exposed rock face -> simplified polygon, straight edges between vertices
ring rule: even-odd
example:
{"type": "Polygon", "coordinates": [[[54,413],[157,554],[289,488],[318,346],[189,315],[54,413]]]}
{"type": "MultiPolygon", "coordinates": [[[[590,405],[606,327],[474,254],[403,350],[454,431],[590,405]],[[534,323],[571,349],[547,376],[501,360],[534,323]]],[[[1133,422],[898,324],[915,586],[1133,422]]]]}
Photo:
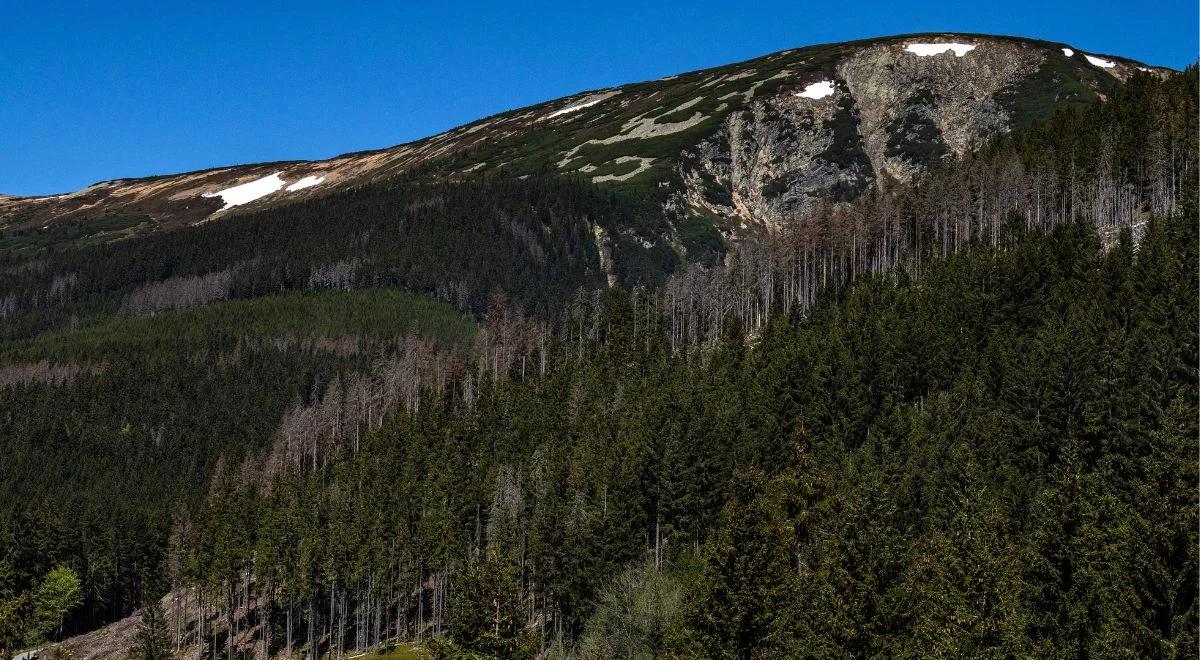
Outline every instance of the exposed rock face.
{"type": "Polygon", "coordinates": [[[961,155],[1014,125],[1011,113],[997,97],[1036,71],[1050,51],[1019,41],[994,40],[960,54],[949,48],[933,55],[915,55],[902,41],[861,48],[836,64],[832,95],[810,100],[792,92],[755,100],[744,110],[729,114],[718,133],[685,152],[681,167],[687,204],[718,216],[737,218],[739,224],[779,225],[800,214],[819,197],[842,201],[856,196],[873,184],[886,185],[887,180],[909,181],[950,155],[961,155]]]}
{"type": "MultiPolygon", "coordinates": [[[[666,218],[684,221],[700,217],[734,236],[743,229],[777,226],[801,215],[819,199],[849,200],[873,186],[912,179],[949,156],[967,152],[994,135],[1066,105],[1090,102],[1140,70],[1159,75],[1166,73],[1123,58],[1081,52],[1059,43],[979,35],[923,34],[795,49],[743,63],[578,95],[500,114],[411,144],[324,160],[236,166],[178,175],[104,182],[75,193],[33,198],[0,196],[0,230],[38,231],[66,221],[85,221],[115,213],[147,218],[141,232],[216,220],[249,211],[324,195],[420,169],[433,177],[455,178],[492,174],[519,176],[549,170],[586,177],[595,183],[662,199],[666,218]],[[231,205],[218,199],[234,187],[256,189],[265,180],[264,194],[231,205]]],[[[677,245],[676,235],[638,238],[677,245]]]]}
{"type": "Polygon", "coordinates": [[[684,183],[683,197],[690,206],[721,216],[739,218],[743,226],[756,222],[775,224],[799,214],[820,195],[851,199],[872,183],[874,177],[856,127],[859,120],[854,100],[839,80],[832,94],[819,99],[805,99],[792,92],[755,101],[748,108],[729,114],[718,133],[683,153],[680,170],[684,183]]]}
{"type": "Polygon", "coordinates": [[[841,63],[837,70],[857,102],[862,120],[859,132],[875,171],[901,181],[908,181],[917,173],[949,154],[962,155],[998,133],[1010,129],[1012,117],[995,96],[1036,71],[1048,52],[1023,42],[995,40],[958,56],[952,49],[933,55],[916,55],[898,44],[887,44],[863,49],[841,63]]]}

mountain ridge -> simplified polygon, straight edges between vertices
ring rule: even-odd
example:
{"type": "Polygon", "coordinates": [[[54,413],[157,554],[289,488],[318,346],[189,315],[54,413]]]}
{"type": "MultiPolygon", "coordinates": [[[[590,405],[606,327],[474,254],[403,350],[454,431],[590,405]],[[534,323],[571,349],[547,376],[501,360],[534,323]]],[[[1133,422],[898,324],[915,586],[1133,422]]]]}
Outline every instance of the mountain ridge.
{"type": "MultiPolygon", "coordinates": [[[[418,138],[381,147],[341,152],[325,157],[272,160],[227,164],[155,174],[119,176],[95,181],[79,189],[42,194],[15,194],[0,192],[0,199],[44,199],[67,195],[104,184],[141,181],[209,172],[237,167],[262,167],[324,162],[344,157],[369,155],[417,143],[460,128],[466,127],[511,113],[538,107],[562,100],[624,86],[642,84],[702,73],[721,68],[746,64],[775,55],[808,48],[832,46],[846,46],[884,41],[925,37],[943,37],[949,35],[976,38],[1014,40],[1054,47],[1072,47],[1067,43],[1006,34],[959,32],[916,32],[890,35],[879,35],[846,41],[824,42],[789,48],[722,65],[703,67],[654,79],[633,80],[605,87],[584,89],[559,97],[499,111],[459,125],[418,138]]],[[[1178,70],[1167,66],[1153,65],[1117,54],[1089,51],[1094,56],[1123,61],[1129,64],[1163,72],[1177,72],[1178,70]]]]}
{"type": "MultiPolygon", "coordinates": [[[[932,31],[792,48],[735,63],[586,91],[502,112],[418,140],[316,160],[287,160],[220,166],[187,172],[104,180],[77,191],[45,196],[0,195],[0,231],[37,231],[63,221],[84,222],[115,213],[144,216],[141,232],[199,223],[313,197],[430,166],[440,178],[495,173],[518,176],[545,170],[587,177],[594,182],[657,197],[666,215],[678,222],[693,214],[705,215],[727,235],[751,225],[777,224],[802,212],[812,199],[828,196],[852,198],[871,186],[914,176],[948,155],[1066,105],[1090,101],[1140,71],[1163,76],[1172,70],[1113,55],[1085,53],[1064,43],[1009,36],[932,31]],[[958,38],[968,50],[918,54],[904,46],[950,44],[958,38]],[[804,97],[805,84],[825,84],[830,92],[822,98],[804,97]],[[264,195],[240,189],[231,204],[221,193],[255,182],[264,195]],[[880,79],[900,69],[901,80],[880,79]],[[874,135],[863,134],[863,114],[874,135]],[[283,190],[305,180],[305,190],[283,190]],[[904,104],[899,115],[888,105],[904,104]],[[964,79],[971,89],[958,93],[964,79]]],[[[135,233],[126,227],[113,238],[135,233]]]]}

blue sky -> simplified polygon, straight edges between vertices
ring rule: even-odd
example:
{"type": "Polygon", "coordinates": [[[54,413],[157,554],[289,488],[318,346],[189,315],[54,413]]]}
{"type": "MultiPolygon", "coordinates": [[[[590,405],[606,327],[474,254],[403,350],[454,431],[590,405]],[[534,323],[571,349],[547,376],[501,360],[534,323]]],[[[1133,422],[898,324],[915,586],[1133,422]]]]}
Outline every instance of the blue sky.
{"type": "Polygon", "coordinates": [[[907,32],[949,30],[1019,35],[1066,42],[1086,51],[1120,55],[1180,69],[1197,59],[1197,0],[1090,1],[918,2],[645,2],[319,2],[55,2],[8,2],[0,22],[0,194],[44,194],[73,190],[103,179],[177,172],[243,162],[318,158],[413,140],[489,114],[579,91],[737,61],[797,46],[907,32]]]}

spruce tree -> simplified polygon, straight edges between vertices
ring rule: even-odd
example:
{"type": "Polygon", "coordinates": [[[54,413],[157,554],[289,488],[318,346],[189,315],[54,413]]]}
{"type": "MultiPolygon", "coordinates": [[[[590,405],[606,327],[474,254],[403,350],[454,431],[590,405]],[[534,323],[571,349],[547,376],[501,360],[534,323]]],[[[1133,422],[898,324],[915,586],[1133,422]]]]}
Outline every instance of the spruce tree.
{"type": "Polygon", "coordinates": [[[172,650],[168,625],[164,612],[158,600],[148,596],[143,605],[134,644],[133,657],[138,660],[169,660],[172,656],[172,650]]]}

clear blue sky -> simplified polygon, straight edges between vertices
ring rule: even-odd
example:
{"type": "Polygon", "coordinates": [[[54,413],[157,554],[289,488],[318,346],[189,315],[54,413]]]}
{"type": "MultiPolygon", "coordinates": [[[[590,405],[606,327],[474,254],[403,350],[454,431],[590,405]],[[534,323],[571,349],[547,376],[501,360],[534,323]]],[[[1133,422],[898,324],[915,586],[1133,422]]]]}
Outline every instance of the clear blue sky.
{"type": "Polygon", "coordinates": [[[1181,68],[1197,59],[1197,0],[936,2],[799,1],[783,2],[624,2],[468,2],[236,2],[68,2],[10,1],[0,13],[0,193],[43,194],[73,190],[102,179],[168,173],[243,162],[317,158],[409,141],[493,113],[579,91],[727,63],[802,45],[917,31],[964,31],[1020,35],[1066,42],[1083,49],[1181,68]]]}

